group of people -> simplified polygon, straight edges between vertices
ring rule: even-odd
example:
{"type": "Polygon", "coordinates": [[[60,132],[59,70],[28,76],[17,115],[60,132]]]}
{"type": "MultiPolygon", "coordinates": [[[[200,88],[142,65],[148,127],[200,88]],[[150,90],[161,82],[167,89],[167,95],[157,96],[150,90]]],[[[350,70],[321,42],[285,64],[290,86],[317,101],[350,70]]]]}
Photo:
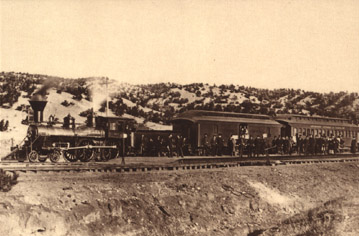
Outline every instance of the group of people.
{"type": "MultiPolygon", "coordinates": [[[[243,137],[245,136],[230,135],[226,143],[222,134],[214,135],[211,138],[205,133],[201,140],[201,144],[200,155],[207,156],[218,156],[227,155],[243,157],[245,155],[249,157],[257,157],[269,154],[290,155],[296,153],[299,155],[311,155],[334,154],[339,153],[344,146],[344,139],[340,136],[332,136],[328,137],[319,135],[299,135],[292,137],[276,136],[272,139],[267,138],[260,135],[255,137],[251,136],[243,137]]],[[[170,134],[167,136],[160,135],[152,137],[148,137],[141,135],[137,154],[145,156],[154,156],[183,157],[190,154],[191,148],[186,138],[179,134],[170,134]]],[[[359,148],[357,145],[357,140],[353,139],[350,151],[354,154],[359,148]]]]}
{"type": "Polygon", "coordinates": [[[204,134],[202,141],[203,148],[202,151],[202,155],[207,156],[211,155],[212,156],[221,156],[224,154],[228,154],[232,156],[235,156],[237,152],[242,157],[246,153],[250,157],[255,156],[264,155],[267,147],[268,147],[267,139],[258,136],[254,139],[251,135],[248,140],[243,137],[238,137],[230,135],[227,141],[227,146],[224,145],[225,142],[221,134],[215,135],[209,140],[207,134],[204,134]]]}
{"type": "Polygon", "coordinates": [[[298,138],[295,151],[300,155],[302,154],[304,155],[308,155],[335,154],[340,152],[340,149],[344,148],[344,141],[342,137],[340,136],[332,136],[328,137],[319,135],[313,135],[303,136],[299,135],[298,138]]]}
{"type": "Polygon", "coordinates": [[[186,138],[179,134],[175,135],[170,134],[169,136],[165,137],[159,135],[155,138],[149,137],[148,139],[145,135],[141,135],[139,151],[138,155],[142,155],[157,156],[159,157],[164,156],[173,157],[175,153],[179,157],[184,157],[184,154],[188,154],[188,146],[186,142],[186,138]]]}
{"type": "MultiPolygon", "coordinates": [[[[276,136],[272,139],[264,138],[261,136],[254,137],[250,136],[247,138],[230,135],[225,148],[224,141],[221,134],[215,135],[209,140],[207,134],[204,134],[202,141],[203,148],[202,155],[220,156],[224,153],[233,156],[237,155],[241,157],[245,154],[249,157],[256,157],[269,154],[291,155],[296,152],[299,155],[310,155],[335,154],[340,152],[340,150],[344,148],[344,139],[340,136],[332,136],[328,137],[319,135],[298,135],[294,137],[286,137],[276,136]]],[[[358,148],[356,139],[352,139],[350,151],[354,154],[358,148]]]]}

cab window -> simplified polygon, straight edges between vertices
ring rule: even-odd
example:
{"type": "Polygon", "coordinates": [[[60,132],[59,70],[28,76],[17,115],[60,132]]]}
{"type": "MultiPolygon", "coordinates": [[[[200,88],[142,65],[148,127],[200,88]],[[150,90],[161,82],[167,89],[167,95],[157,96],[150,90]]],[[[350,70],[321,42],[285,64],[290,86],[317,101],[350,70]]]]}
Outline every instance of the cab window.
{"type": "Polygon", "coordinates": [[[110,124],[109,122],[109,127],[111,131],[115,131],[116,129],[116,123],[111,122],[110,124]]]}

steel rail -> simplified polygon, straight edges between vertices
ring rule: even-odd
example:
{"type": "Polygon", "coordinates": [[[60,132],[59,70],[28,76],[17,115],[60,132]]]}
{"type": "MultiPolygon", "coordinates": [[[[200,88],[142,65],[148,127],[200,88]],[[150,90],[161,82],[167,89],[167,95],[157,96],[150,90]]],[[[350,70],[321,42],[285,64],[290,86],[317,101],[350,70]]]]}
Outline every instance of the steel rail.
{"type": "Polygon", "coordinates": [[[131,172],[142,172],[165,171],[197,170],[202,169],[210,169],[247,166],[265,166],[288,165],[309,164],[332,163],[359,162],[359,157],[347,157],[345,158],[337,157],[335,158],[321,158],[297,159],[293,158],[289,160],[272,159],[268,161],[268,159],[252,160],[228,161],[228,159],[218,158],[213,158],[217,162],[185,163],[180,163],[176,161],[165,164],[132,164],[124,165],[117,163],[102,163],[98,162],[90,163],[15,163],[0,163],[0,169],[13,172],[31,172],[35,173],[54,172],[124,172],[122,173],[131,172]]]}

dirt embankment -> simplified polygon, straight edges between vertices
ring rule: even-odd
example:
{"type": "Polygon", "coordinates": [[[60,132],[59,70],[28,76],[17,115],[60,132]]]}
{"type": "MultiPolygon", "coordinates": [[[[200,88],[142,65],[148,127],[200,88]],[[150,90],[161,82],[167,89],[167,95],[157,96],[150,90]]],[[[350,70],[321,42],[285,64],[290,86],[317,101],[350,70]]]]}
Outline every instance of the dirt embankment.
{"type": "Polygon", "coordinates": [[[131,174],[99,173],[35,174],[21,174],[17,185],[8,193],[0,193],[0,235],[359,235],[359,164],[333,164],[263,167],[246,167],[205,171],[161,172],[156,174],[136,173],[131,174]]]}

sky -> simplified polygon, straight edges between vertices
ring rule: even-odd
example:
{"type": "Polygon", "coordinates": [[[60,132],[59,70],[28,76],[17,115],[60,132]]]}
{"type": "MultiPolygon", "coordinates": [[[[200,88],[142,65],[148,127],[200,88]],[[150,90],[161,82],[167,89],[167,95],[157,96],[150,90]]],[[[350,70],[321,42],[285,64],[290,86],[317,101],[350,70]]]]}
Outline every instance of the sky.
{"type": "Polygon", "coordinates": [[[0,0],[0,28],[0,71],[10,71],[36,73],[75,78],[93,76],[104,76],[121,81],[136,84],[166,82],[172,82],[184,84],[201,82],[212,84],[235,84],[263,88],[291,88],[322,92],[337,91],[359,92],[359,0],[353,0],[179,0],[71,0],[0,0]]]}

